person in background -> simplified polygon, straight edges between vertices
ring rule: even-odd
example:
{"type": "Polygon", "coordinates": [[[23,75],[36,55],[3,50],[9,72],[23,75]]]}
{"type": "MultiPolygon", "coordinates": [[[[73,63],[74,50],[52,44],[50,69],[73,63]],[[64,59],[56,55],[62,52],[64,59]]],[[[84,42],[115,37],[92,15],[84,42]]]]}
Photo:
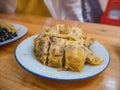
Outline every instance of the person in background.
{"type": "Polygon", "coordinates": [[[0,12],[7,13],[17,13],[22,14],[39,15],[48,17],[52,16],[54,18],[65,20],[76,20],[82,22],[93,22],[98,23],[103,12],[100,3],[105,7],[105,5],[103,5],[103,2],[107,3],[108,0],[106,0],[106,2],[102,0],[0,0],[1,4],[0,2],[0,12]]]}
{"type": "Polygon", "coordinates": [[[45,3],[51,13],[51,15],[55,18],[72,20],[77,20],[81,22],[93,22],[97,23],[99,22],[104,10],[105,10],[105,7],[108,0],[103,0],[105,1],[101,0],[44,0],[45,3]]]}

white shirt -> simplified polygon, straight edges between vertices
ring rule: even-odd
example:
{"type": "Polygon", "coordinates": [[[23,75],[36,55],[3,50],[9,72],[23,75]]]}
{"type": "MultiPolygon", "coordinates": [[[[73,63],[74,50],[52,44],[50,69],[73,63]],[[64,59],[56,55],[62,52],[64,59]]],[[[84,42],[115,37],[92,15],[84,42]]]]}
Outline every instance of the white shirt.
{"type": "Polygon", "coordinates": [[[82,22],[83,22],[82,10],[81,5],[81,0],[44,0],[45,3],[49,10],[51,14],[54,18],[64,19],[68,20],[66,19],[78,20],[82,22]]]}
{"type": "MultiPolygon", "coordinates": [[[[84,22],[82,14],[82,11],[81,0],[44,0],[44,1],[50,12],[52,16],[53,17],[58,19],[62,19],[65,20],[63,19],[68,20],[77,20],[81,22],[84,22]]],[[[105,10],[107,2],[109,1],[107,0],[99,0],[103,11],[105,10]]]]}

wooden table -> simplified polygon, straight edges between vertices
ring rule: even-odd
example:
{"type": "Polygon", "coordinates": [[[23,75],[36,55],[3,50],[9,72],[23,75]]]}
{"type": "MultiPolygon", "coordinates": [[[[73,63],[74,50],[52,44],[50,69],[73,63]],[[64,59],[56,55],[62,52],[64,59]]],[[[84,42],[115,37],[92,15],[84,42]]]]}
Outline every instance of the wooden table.
{"type": "Polygon", "coordinates": [[[16,15],[8,15],[0,14],[0,21],[4,21],[22,24],[28,27],[29,31],[28,31],[27,35],[16,41],[12,43],[2,46],[0,46],[0,90],[120,90],[120,27],[115,26],[103,25],[97,24],[83,23],[72,21],[65,21],[42,17],[36,16],[32,17],[34,16],[16,15]],[[102,43],[107,49],[109,51],[111,60],[110,59],[110,64],[107,69],[100,74],[94,77],[85,80],[66,82],[62,81],[58,81],[48,80],[34,75],[26,71],[22,68],[20,66],[16,61],[14,55],[14,51],[16,46],[23,40],[35,34],[36,34],[40,33],[42,29],[44,29],[45,26],[50,26],[58,23],[63,23],[68,25],[79,26],[89,35],[94,37],[102,43]]]}

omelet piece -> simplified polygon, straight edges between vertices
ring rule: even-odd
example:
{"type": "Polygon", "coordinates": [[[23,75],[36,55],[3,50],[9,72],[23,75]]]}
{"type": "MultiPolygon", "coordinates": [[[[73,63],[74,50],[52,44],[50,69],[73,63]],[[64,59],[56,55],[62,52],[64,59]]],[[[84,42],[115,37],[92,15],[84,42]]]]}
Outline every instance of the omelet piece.
{"type": "Polygon", "coordinates": [[[86,62],[92,65],[99,65],[103,63],[103,60],[94,54],[92,53],[90,53],[87,55],[86,62]]]}
{"type": "Polygon", "coordinates": [[[56,37],[65,39],[69,39],[70,37],[70,29],[71,31],[70,27],[63,24],[58,24],[52,27],[51,28],[51,29],[48,28],[45,33],[47,33],[45,34],[51,37],[56,37]]]}
{"type": "Polygon", "coordinates": [[[70,34],[71,28],[70,27],[63,24],[59,24],[57,25],[59,29],[59,34],[61,35],[65,35],[65,36],[70,34]]]}
{"type": "Polygon", "coordinates": [[[50,40],[48,36],[38,36],[36,39],[35,37],[34,44],[35,42],[34,46],[34,50],[36,57],[39,61],[41,61],[42,64],[46,64],[47,63],[47,59],[49,46],[50,40]],[[41,37],[42,37],[42,38],[41,39],[41,37]]]}
{"type": "Polygon", "coordinates": [[[83,48],[81,47],[83,46],[79,46],[78,42],[72,41],[67,41],[65,47],[65,69],[70,69],[68,70],[77,71],[78,72],[83,70],[85,64],[86,54],[83,48]]]}
{"type": "Polygon", "coordinates": [[[73,37],[75,41],[76,40],[77,42],[77,40],[81,40],[82,36],[82,29],[77,27],[72,27],[71,29],[70,36],[72,39],[73,37]]]}
{"type": "Polygon", "coordinates": [[[87,47],[83,47],[86,53],[86,63],[93,65],[99,65],[103,63],[103,60],[96,55],[89,49],[87,47]]]}
{"type": "Polygon", "coordinates": [[[54,37],[51,38],[51,43],[49,51],[48,62],[48,66],[56,67],[57,68],[61,68],[62,70],[63,66],[63,60],[64,50],[63,46],[64,47],[65,40],[60,38],[54,37]]]}
{"type": "Polygon", "coordinates": [[[88,37],[85,37],[83,38],[83,42],[84,46],[89,47],[95,40],[96,39],[86,36],[88,37]]]}
{"type": "Polygon", "coordinates": [[[57,25],[53,26],[51,28],[49,27],[46,28],[45,33],[47,36],[52,36],[50,37],[54,36],[59,35],[59,29],[57,25]]]}

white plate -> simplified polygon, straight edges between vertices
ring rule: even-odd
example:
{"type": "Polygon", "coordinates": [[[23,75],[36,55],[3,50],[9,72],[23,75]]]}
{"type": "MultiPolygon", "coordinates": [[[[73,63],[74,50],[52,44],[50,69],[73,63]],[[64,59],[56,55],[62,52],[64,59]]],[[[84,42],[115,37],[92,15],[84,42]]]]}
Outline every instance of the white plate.
{"type": "Polygon", "coordinates": [[[18,30],[17,34],[19,35],[13,38],[14,39],[7,40],[3,42],[0,42],[0,46],[10,43],[17,40],[18,39],[24,36],[28,31],[27,27],[24,26],[19,24],[13,24],[14,28],[18,30]]]}
{"type": "Polygon", "coordinates": [[[110,60],[109,54],[105,48],[104,49],[103,45],[96,41],[90,46],[91,50],[98,56],[104,60],[103,64],[101,65],[96,66],[86,65],[85,66],[84,70],[81,72],[65,71],[59,71],[55,68],[49,67],[42,64],[37,60],[36,59],[34,55],[33,49],[34,47],[34,37],[36,36],[32,36],[28,38],[21,42],[16,48],[15,53],[14,51],[15,57],[17,61],[23,68],[31,73],[36,75],[42,77],[49,79],[58,80],[79,80],[89,78],[94,76],[100,73],[106,69],[109,64],[110,60]]]}

